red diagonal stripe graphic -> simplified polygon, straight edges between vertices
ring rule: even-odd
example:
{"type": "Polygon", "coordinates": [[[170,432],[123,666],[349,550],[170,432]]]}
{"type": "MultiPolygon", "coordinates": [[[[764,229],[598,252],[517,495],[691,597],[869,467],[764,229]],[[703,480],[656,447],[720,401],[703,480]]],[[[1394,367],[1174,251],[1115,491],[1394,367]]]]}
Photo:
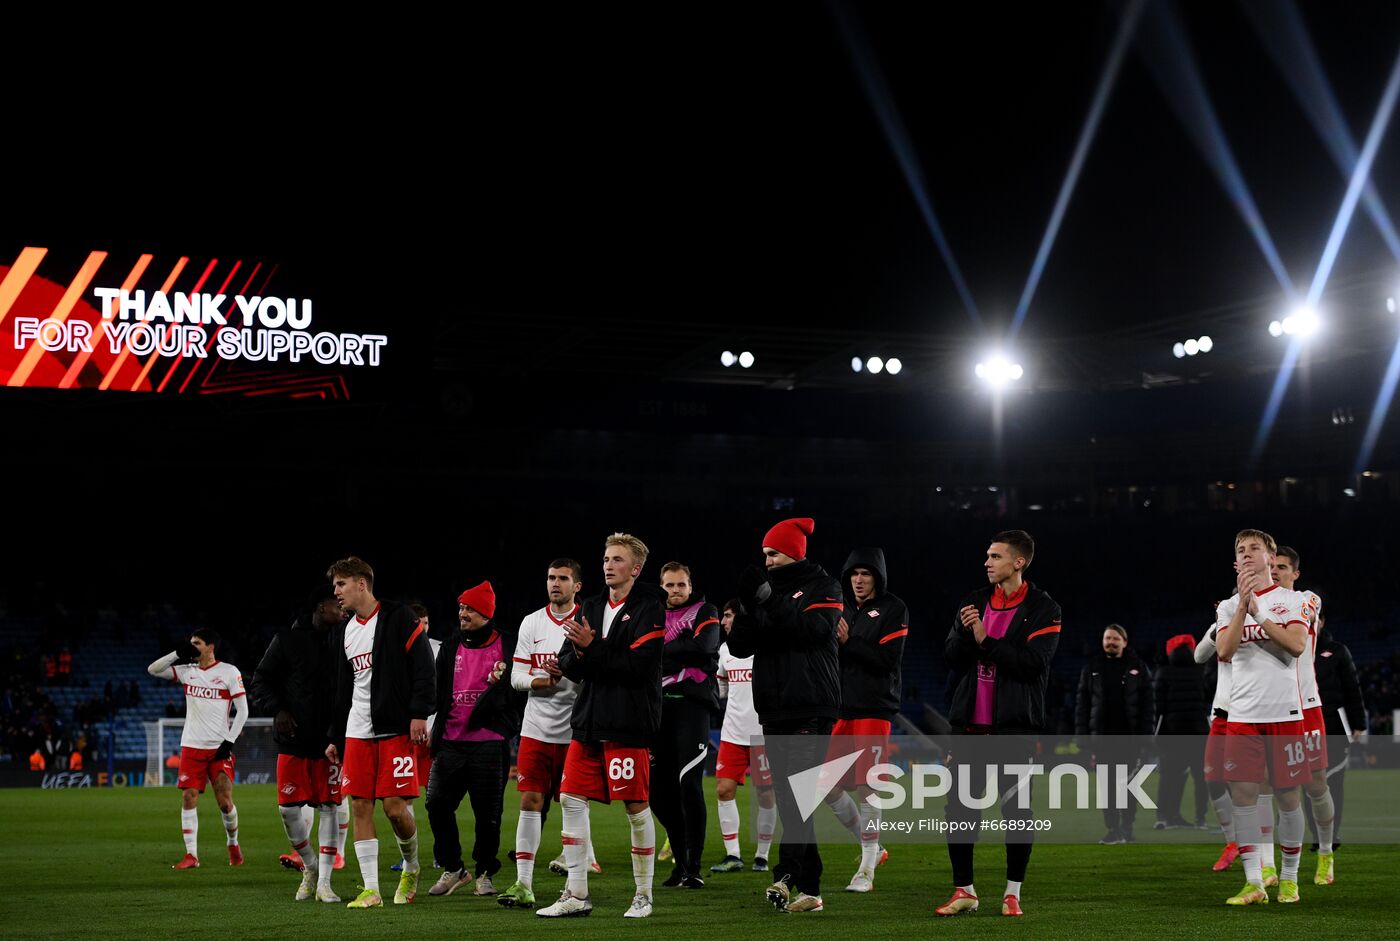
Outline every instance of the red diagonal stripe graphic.
{"type": "MultiPolygon", "coordinates": [[[[80,351],[59,383],[59,388],[71,388],[83,368],[92,356],[92,351],[80,351]]],[[[119,289],[125,292],[132,292],[153,259],[153,255],[142,254],[119,289]]],[[[97,325],[90,343],[94,351],[105,336],[107,320],[100,319],[97,325]]]]}

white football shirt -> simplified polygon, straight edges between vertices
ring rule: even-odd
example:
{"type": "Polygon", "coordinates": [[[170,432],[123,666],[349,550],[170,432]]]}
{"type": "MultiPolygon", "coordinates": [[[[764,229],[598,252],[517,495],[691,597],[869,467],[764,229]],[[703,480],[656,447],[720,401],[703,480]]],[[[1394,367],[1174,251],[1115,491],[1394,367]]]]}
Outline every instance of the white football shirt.
{"type": "MultiPolygon", "coordinates": [[[[1265,647],[1268,638],[1253,616],[1246,614],[1240,647],[1232,659],[1229,717],[1232,722],[1268,723],[1301,720],[1302,708],[1296,658],[1265,647]]],[[[1296,624],[1308,627],[1304,596],[1300,593],[1275,585],[1255,595],[1262,615],[1281,626],[1296,624]]],[[[1221,630],[1232,620],[1239,602],[1239,595],[1233,595],[1221,603],[1217,611],[1216,628],[1221,630]]]]}
{"type": "Polygon", "coordinates": [[[754,737],[761,736],[762,730],[754,705],[752,687],[753,656],[740,658],[731,654],[726,642],[719,648],[719,663],[717,673],[721,695],[727,696],[720,740],[747,747],[752,746],[754,737]]]}
{"type": "Polygon", "coordinates": [[[1320,707],[1321,703],[1315,672],[1316,639],[1322,604],[1320,597],[1313,591],[1303,591],[1303,595],[1308,629],[1307,647],[1303,655],[1298,658],[1298,674],[1301,700],[1304,710],[1320,707]]]}
{"type": "Polygon", "coordinates": [[[626,603],[626,598],[619,602],[613,603],[608,596],[605,600],[605,606],[603,612],[603,622],[601,630],[601,637],[606,638],[619,609],[626,603]]]}
{"type": "Polygon", "coordinates": [[[373,728],[371,705],[371,689],[373,670],[373,648],[380,609],[378,605],[368,618],[363,620],[354,615],[346,625],[344,641],[344,653],[351,666],[354,685],[346,732],[346,738],[371,739],[376,737],[373,728]]]}
{"type": "MultiPolygon", "coordinates": [[[[556,618],[548,605],[525,617],[520,627],[512,665],[512,681],[516,688],[527,688],[532,678],[549,676],[544,667],[545,663],[557,665],[558,652],[566,641],[563,626],[563,622],[579,615],[577,604],[571,613],[562,618],[556,618]]],[[[553,744],[567,744],[572,738],[570,723],[572,711],[577,696],[578,684],[562,676],[556,685],[546,689],[530,689],[521,729],[521,735],[542,742],[553,744]]]]}
{"type": "MultiPolygon", "coordinates": [[[[186,718],[181,740],[182,747],[204,749],[218,749],[227,739],[232,724],[233,700],[246,696],[240,671],[231,664],[217,661],[206,669],[193,664],[173,665],[174,679],[184,687],[186,698],[186,718]]],[[[237,708],[246,708],[246,702],[237,708]]]]}

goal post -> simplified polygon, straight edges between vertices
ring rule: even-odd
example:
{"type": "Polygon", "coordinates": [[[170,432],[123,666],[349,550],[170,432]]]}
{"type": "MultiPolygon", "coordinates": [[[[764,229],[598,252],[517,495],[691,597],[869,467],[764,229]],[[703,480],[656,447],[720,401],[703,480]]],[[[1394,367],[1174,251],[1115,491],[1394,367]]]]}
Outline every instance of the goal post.
{"type": "MultiPolygon", "coordinates": [[[[234,747],[236,783],[274,783],[276,779],[277,747],[274,738],[273,719],[266,717],[252,717],[247,720],[242,733],[234,747]]],[[[166,764],[173,755],[178,762],[180,742],[185,722],[185,718],[164,718],[144,723],[146,735],[146,765],[144,780],[145,786],[175,786],[177,769],[166,764]]]]}

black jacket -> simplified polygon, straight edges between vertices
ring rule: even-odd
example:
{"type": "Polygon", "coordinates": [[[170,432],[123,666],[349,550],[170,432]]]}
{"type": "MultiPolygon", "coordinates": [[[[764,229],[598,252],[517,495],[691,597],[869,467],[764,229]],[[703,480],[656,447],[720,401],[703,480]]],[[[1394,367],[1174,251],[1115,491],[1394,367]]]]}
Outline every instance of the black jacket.
{"type": "Polygon", "coordinates": [[[754,704],[761,723],[765,726],[816,718],[837,719],[840,708],[840,671],[836,627],[845,604],[840,584],[812,560],[802,560],[769,570],[770,598],[753,611],[737,613],[727,641],[730,652],[739,657],[754,656],[752,680],[754,704]]]}
{"type": "MultiPolygon", "coordinates": [[[[434,666],[426,632],[409,607],[396,602],[381,600],[372,651],[373,667],[371,682],[371,720],[375,735],[407,735],[412,719],[425,719],[435,712],[434,666]]],[[[354,676],[344,650],[346,624],[331,630],[330,653],[338,662],[336,696],[329,736],[342,755],[346,728],[353,697],[354,676]]]]}
{"type": "Polygon", "coordinates": [[[899,711],[902,697],[902,655],[909,624],[908,610],[903,601],[887,591],[887,575],[883,551],[878,548],[855,549],[846,560],[841,581],[843,589],[849,585],[852,571],[857,567],[867,567],[874,573],[876,581],[875,595],[862,604],[857,605],[853,593],[846,597],[843,614],[848,627],[848,638],[839,648],[841,679],[840,718],[873,718],[889,720],[899,711]]]}
{"type": "Polygon", "coordinates": [[[970,604],[983,613],[995,590],[990,585],[966,595],[958,605],[945,646],[945,656],[950,669],[961,674],[953,693],[949,720],[955,731],[963,731],[971,724],[975,707],[979,664],[987,664],[996,667],[993,732],[1002,733],[1028,733],[1041,731],[1045,724],[1045,696],[1051,660],[1056,650],[1061,628],[1061,608],[1047,593],[1025,581],[1026,593],[1005,636],[999,639],[988,636],[979,646],[970,629],[964,627],[958,613],[970,604]]]}
{"type": "Polygon", "coordinates": [[[1338,710],[1345,707],[1348,724],[1353,732],[1366,731],[1366,709],[1353,658],[1347,646],[1337,641],[1330,631],[1324,630],[1317,636],[1315,669],[1320,697],[1322,701],[1326,735],[1330,736],[1346,734],[1338,710]]]}
{"type": "Polygon", "coordinates": [[[333,629],[319,631],[312,627],[309,615],[298,619],[289,629],[278,632],[270,643],[249,684],[249,698],[259,711],[274,716],[285,709],[296,723],[296,733],[290,737],[274,732],[279,753],[306,758],[324,758],[336,689],[337,667],[329,642],[333,629]]]}
{"type": "Polygon", "coordinates": [[[609,604],[607,592],[584,600],[580,617],[586,619],[596,633],[590,645],[581,653],[567,640],[558,653],[558,666],[565,676],[581,684],[572,710],[571,725],[574,740],[591,743],[608,741],[632,747],[650,746],[661,721],[661,664],[665,630],[665,594],[657,586],[635,583],[616,614],[606,639],[602,634],[604,606],[609,604]]]}
{"type": "Polygon", "coordinates": [[[717,608],[702,599],[693,599],[676,609],[666,608],[666,629],[668,637],[662,650],[663,699],[680,697],[703,704],[713,712],[718,712],[719,702],[716,674],[722,633],[717,608]],[[671,680],[686,670],[691,671],[679,680],[671,680]]]}
{"type": "MultiPolygon", "coordinates": [[[[505,674],[482,695],[473,708],[467,724],[468,729],[489,729],[508,740],[519,734],[527,694],[513,689],[510,682],[510,671],[508,666],[505,674]]],[[[436,701],[439,705],[430,742],[432,753],[436,754],[442,740],[451,707],[456,656],[464,640],[464,634],[459,629],[442,643],[436,662],[436,701]]],[[[493,621],[481,628],[479,640],[470,646],[487,646],[499,636],[502,652],[501,660],[509,665],[515,646],[516,636],[496,629],[493,621]]]]}
{"type": "Polygon", "coordinates": [[[1159,669],[1154,678],[1154,703],[1160,723],[1159,730],[1160,734],[1182,734],[1205,735],[1209,730],[1208,718],[1213,695],[1207,695],[1204,668],[1196,663],[1190,647],[1178,647],[1172,654],[1168,663],[1159,669]]]}
{"type": "Polygon", "coordinates": [[[1125,728],[1116,730],[1105,708],[1106,678],[1117,673],[1109,670],[1109,658],[1101,653],[1092,658],[1081,673],[1076,703],[1076,735],[1102,734],[1151,735],[1155,719],[1153,700],[1152,674],[1146,665],[1131,648],[1125,648],[1121,658],[1121,683],[1125,713],[1123,717],[1125,728]]]}

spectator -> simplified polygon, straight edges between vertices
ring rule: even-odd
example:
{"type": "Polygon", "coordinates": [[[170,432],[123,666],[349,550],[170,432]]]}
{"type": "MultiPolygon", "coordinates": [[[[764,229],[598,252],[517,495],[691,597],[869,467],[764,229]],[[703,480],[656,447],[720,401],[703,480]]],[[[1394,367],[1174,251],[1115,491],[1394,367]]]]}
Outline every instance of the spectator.
{"type": "Polygon", "coordinates": [[[1196,639],[1190,634],[1180,634],[1169,639],[1166,644],[1168,663],[1157,673],[1154,683],[1154,697],[1157,715],[1157,739],[1161,763],[1156,829],[1189,826],[1180,813],[1186,774],[1190,773],[1194,782],[1195,826],[1204,827],[1209,798],[1203,773],[1204,753],[1200,743],[1209,730],[1206,718],[1211,703],[1206,693],[1202,668],[1196,664],[1193,654],[1196,639]]]}
{"type": "MultiPolygon", "coordinates": [[[[1114,765],[1126,765],[1132,771],[1139,765],[1141,744],[1151,732],[1154,715],[1150,669],[1127,645],[1127,630],[1116,622],[1105,629],[1102,639],[1103,653],[1091,659],[1081,674],[1076,706],[1076,736],[1090,737],[1094,760],[1101,773],[1111,774],[1114,765]]],[[[1133,825],[1136,813],[1135,803],[1130,800],[1124,809],[1104,808],[1107,832],[1099,842],[1108,845],[1134,842],[1133,825]]]]}

